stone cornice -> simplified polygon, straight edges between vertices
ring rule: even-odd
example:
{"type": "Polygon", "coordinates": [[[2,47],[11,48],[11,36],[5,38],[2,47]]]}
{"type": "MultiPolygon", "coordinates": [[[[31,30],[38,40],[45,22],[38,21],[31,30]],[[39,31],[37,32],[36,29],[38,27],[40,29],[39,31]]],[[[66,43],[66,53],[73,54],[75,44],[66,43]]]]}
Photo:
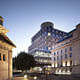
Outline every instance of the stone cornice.
{"type": "Polygon", "coordinates": [[[7,34],[5,33],[9,32],[9,30],[5,28],[1,25],[0,26],[0,33],[2,33],[7,34]]]}

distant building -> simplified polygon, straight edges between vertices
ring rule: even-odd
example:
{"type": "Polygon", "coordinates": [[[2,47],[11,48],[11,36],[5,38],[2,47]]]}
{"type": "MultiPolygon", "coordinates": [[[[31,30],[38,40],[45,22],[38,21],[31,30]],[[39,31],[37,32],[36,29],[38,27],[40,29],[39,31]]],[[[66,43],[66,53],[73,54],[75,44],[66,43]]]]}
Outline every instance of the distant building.
{"type": "Polygon", "coordinates": [[[29,45],[28,52],[31,53],[33,56],[34,54],[35,59],[39,60],[37,59],[41,60],[39,62],[41,61],[43,64],[45,60],[46,62],[46,59],[50,59],[48,60],[51,62],[50,60],[51,60],[50,57],[51,55],[50,52],[52,48],[53,44],[54,46],[56,42],[57,41],[63,37],[67,35],[67,33],[54,28],[53,25],[54,27],[53,23],[49,22],[45,22],[41,24],[41,29],[32,37],[31,42],[32,43],[30,47],[29,45]],[[44,53],[44,56],[42,58],[41,55],[38,54],[42,54],[40,53],[44,53]],[[45,58],[48,53],[50,56],[47,57],[48,58],[45,58]],[[45,54],[45,51],[50,51],[49,52],[50,53],[47,52],[45,54]],[[37,49],[37,55],[36,57],[36,52],[35,52],[37,49]]]}
{"type": "Polygon", "coordinates": [[[54,46],[53,47],[51,52],[52,56],[52,66],[53,68],[52,69],[53,73],[58,74],[80,74],[80,25],[79,23],[76,27],[76,29],[75,29],[70,32],[69,32],[67,36],[63,37],[59,40],[58,40],[54,46]]]}
{"type": "Polygon", "coordinates": [[[6,35],[6,33],[9,31],[7,29],[3,27],[3,19],[0,15],[0,80],[10,80],[12,77],[12,48],[15,48],[16,47],[12,42],[6,35]]]}

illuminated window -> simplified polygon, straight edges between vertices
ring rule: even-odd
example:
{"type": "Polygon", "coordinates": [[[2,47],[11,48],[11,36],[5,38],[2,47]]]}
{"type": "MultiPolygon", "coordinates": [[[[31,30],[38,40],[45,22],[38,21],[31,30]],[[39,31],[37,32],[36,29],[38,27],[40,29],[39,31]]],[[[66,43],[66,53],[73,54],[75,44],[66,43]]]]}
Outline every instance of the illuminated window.
{"type": "Polygon", "coordinates": [[[57,63],[56,62],[55,67],[57,67],[57,63]]]}
{"type": "Polygon", "coordinates": [[[51,36],[51,34],[52,33],[48,32],[48,36],[51,36]]]}
{"type": "Polygon", "coordinates": [[[5,55],[3,53],[3,61],[5,61],[5,55]]]}
{"type": "Polygon", "coordinates": [[[65,62],[63,62],[63,66],[65,66],[65,62]]]}
{"type": "Polygon", "coordinates": [[[51,50],[50,46],[49,48],[48,46],[48,50],[51,50]]]}
{"type": "Polygon", "coordinates": [[[1,52],[0,54],[0,61],[1,59],[1,52]]]}
{"type": "Polygon", "coordinates": [[[52,64],[52,67],[54,67],[54,64],[52,64]]]}

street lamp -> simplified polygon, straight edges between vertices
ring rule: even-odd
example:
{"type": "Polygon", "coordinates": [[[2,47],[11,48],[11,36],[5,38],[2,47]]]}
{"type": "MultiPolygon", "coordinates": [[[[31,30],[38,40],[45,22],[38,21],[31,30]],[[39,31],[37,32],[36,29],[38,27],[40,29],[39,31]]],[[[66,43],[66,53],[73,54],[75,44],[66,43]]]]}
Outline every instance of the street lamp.
{"type": "Polygon", "coordinates": [[[34,80],[38,79],[37,78],[37,76],[34,76],[34,80]]]}
{"type": "Polygon", "coordinates": [[[24,75],[24,78],[27,78],[27,75],[24,75]]]}

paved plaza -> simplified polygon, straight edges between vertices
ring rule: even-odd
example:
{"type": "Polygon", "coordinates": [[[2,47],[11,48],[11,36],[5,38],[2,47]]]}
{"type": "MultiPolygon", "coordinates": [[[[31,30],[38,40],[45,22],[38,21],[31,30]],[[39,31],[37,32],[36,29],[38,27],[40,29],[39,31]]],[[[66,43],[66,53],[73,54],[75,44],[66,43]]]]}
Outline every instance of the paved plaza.
{"type": "Polygon", "coordinates": [[[41,75],[41,76],[36,79],[35,79],[31,77],[26,78],[22,77],[14,77],[13,80],[80,80],[80,75],[41,75]]]}
{"type": "Polygon", "coordinates": [[[13,80],[29,80],[29,79],[22,77],[14,77],[13,80]]]}

